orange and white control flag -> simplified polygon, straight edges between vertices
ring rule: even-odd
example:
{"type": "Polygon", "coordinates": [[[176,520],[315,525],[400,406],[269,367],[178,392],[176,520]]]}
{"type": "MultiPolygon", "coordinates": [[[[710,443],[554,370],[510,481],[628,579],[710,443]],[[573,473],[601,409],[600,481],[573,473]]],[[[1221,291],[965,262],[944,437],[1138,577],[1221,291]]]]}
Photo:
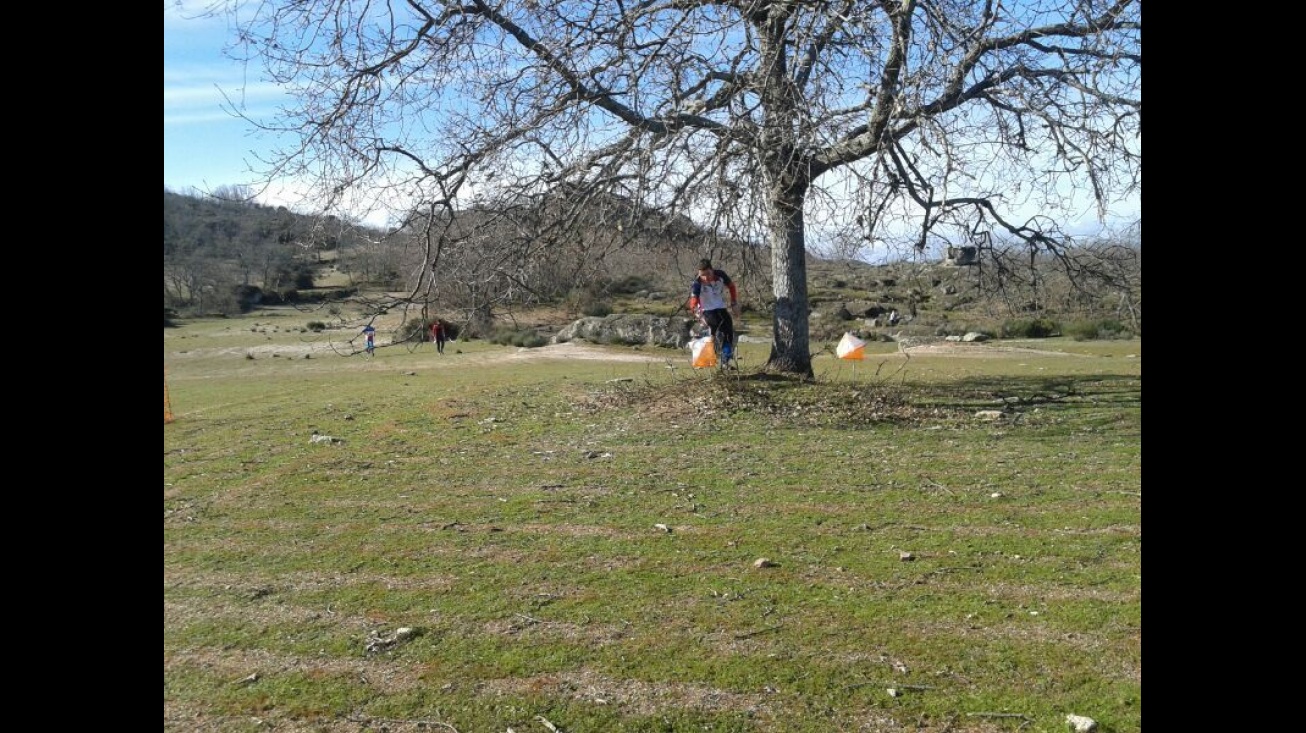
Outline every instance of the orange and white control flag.
{"type": "Polygon", "coordinates": [[[710,335],[697,338],[691,341],[690,345],[692,356],[692,364],[694,368],[699,368],[712,367],[717,365],[717,357],[712,337],[710,335]]]}
{"type": "Polygon", "coordinates": [[[836,353],[839,359],[856,360],[863,360],[866,342],[856,337],[850,332],[846,332],[836,349],[836,353]]]}

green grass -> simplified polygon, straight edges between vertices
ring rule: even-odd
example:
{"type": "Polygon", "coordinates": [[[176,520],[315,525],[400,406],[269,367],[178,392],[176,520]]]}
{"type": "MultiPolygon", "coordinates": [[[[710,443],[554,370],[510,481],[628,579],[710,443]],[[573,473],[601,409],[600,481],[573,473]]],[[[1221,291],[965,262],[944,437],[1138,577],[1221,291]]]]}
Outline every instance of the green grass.
{"type": "Polygon", "coordinates": [[[761,378],[749,370],[765,360],[766,344],[744,344],[742,374],[725,376],[689,370],[687,355],[668,351],[666,362],[506,361],[518,348],[476,341],[451,344],[447,354],[382,345],[375,360],[330,348],[354,334],[299,332],[310,316],[283,311],[165,328],[166,386],[175,418],[164,433],[165,730],[472,731],[584,731],[1064,731],[1066,713],[1090,716],[1104,733],[1141,729],[1141,341],[1040,340],[1006,345],[1041,351],[981,358],[901,357],[893,344],[872,344],[858,365],[818,355],[815,384],[761,378]],[[419,633],[392,647],[368,647],[403,626],[419,633]],[[998,421],[975,417],[982,410],[1004,410],[998,421]],[[341,442],[311,443],[313,431],[341,442]]]}

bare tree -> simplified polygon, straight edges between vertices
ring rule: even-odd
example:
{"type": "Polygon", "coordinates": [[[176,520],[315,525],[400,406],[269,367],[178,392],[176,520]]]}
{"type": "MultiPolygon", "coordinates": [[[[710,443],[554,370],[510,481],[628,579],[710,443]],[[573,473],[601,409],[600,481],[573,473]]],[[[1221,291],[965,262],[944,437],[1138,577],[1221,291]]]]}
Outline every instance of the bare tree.
{"type": "MultiPolygon", "coordinates": [[[[993,233],[1040,253],[1063,254],[1070,243],[1059,228],[1087,196],[1101,216],[1141,189],[1141,4],[1139,0],[625,0],[408,0],[400,4],[345,0],[242,2],[220,0],[239,26],[232,54],[258,63],[297,100],[275,121],[254,121],[295,141],[269,159],[266,176],[316,180],[323,207],[368,200],[395,203],[397,221],[448,227],[462,207],[478,197],[531,197],[565,189],[574,202],[624,200],[665,213],[683,214],[724,237],[769,248],[774,336],[767,369],[811,377],[807,283],[808,217],[842,241],[888,242],[923,249],[932,235],[952,241],[993,233]]],[[[501,250],[500,273],[519,269],[534,245],[501,250]]],[[[446,240],[430,229],[422,272],[439,263],[446,240]]]]}

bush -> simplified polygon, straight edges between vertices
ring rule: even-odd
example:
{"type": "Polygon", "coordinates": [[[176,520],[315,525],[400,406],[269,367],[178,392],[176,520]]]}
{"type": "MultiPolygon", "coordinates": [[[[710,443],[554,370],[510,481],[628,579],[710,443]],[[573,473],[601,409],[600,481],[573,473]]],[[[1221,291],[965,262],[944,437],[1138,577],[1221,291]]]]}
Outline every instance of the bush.
{"type": "Polygon", "coordinates": [[[251,311],[263,301],[263,291],[258,286],[248,285],[238,285],[233,288],[232,293],[238,308],[241,313],[247,313],[251,311]]]}
{"type": "Polygon", "coordinates": [[[337,300],[343,300],[357,294],[358,289],[355,285],[350,287],[317,289],[308,292],[298,291],[294,289],[283,290],[281,294],[285,303],[289,304],[296,303],[326,303],[337,300]]]}
{"type": "Polygon", "coordinates": [[[411,341],[420,343],[429,339],[429,332],[430,322],[424,319],[410,319],[402,323],[396,334],[396,341],[401,342],[411,341]]]}
{"type": "MultiPolygon", "coordinates": [[[[431,328],[436,319],[411,319],[402,323],[396,335],[398,341],[427,342],[431,339],[431,328]]],[[[459,334],[459,329],[444,321],[440,321],[443,323],[447,341],[456,341],[459,334]]]]}
{"type": "Polygon", "coordinates": [[[548,339],[537,332],[529,329],[524,330],[498,329],[489,340],[493,343],[501,345],[511,345],[519,347],[532,348],[542,347],[548,343],[548,339]]]}
{"type": "Polygon", "coordinates": [[[994,329],[965,324],[951,323],[945,323],[938,326],[934,329],[934,336],[947,337],[951,336],[960,337],[970,333],[979,333],[991,340],[1000,336],[992,330],[994,329]]]}
{"type": "Polygon", "coordinates": [[[608,291],[612,293],[629,295],[644,291],[656,289],[647,276],[629,275],[620,280],[613,282],[608,285],[608,291]]]}
{"type": "Polygon", "coordinates": [[[613,310],[610,300],[607,296],[607,290],[600,284],[591,284],[586,286],[573,289],[564,300],[564,305],[572,312],[590,316],[603,317],[611,314],[613,310]]]}
{"type": "Polygon", "coordinates": [[[1050,319],[1042,318],[1029,319],[1008,321],[1002,325],[1000,334],[1001,338],[1046,338],[1056,335],[1060,330],[1060,325],[1050,319]]]}
{"type": "Polygon", "coordinates": [[[306,324],[306,329],[316,332],[320,332],[326,329],[326,324],[320,321],[311,321],[306,324]]]}
{"type": "Polygon", "coordinates": [[[1076,341],[1095,340],[1108,340],[1132,337],[1130,330],[1116,319],[1098,319],[1096,320],[1082,320],[1074,322],[1066,328],[1066,334],[1076,341]]]}

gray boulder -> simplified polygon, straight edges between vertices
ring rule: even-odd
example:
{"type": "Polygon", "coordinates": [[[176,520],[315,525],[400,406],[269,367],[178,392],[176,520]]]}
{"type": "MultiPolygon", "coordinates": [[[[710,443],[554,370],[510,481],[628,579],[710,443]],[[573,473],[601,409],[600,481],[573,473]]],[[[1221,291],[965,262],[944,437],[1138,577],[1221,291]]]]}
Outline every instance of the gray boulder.
{"type": "Polygon", "coordinates": [[[614,314],[604,317],[584,317],[561,329],[552,339],[552,343],[563,343],[578,339],[598,344],[649,345],[678,349],[687,345],[691,339],[692,320],[647,315],[625,314],[614,314]]]}

